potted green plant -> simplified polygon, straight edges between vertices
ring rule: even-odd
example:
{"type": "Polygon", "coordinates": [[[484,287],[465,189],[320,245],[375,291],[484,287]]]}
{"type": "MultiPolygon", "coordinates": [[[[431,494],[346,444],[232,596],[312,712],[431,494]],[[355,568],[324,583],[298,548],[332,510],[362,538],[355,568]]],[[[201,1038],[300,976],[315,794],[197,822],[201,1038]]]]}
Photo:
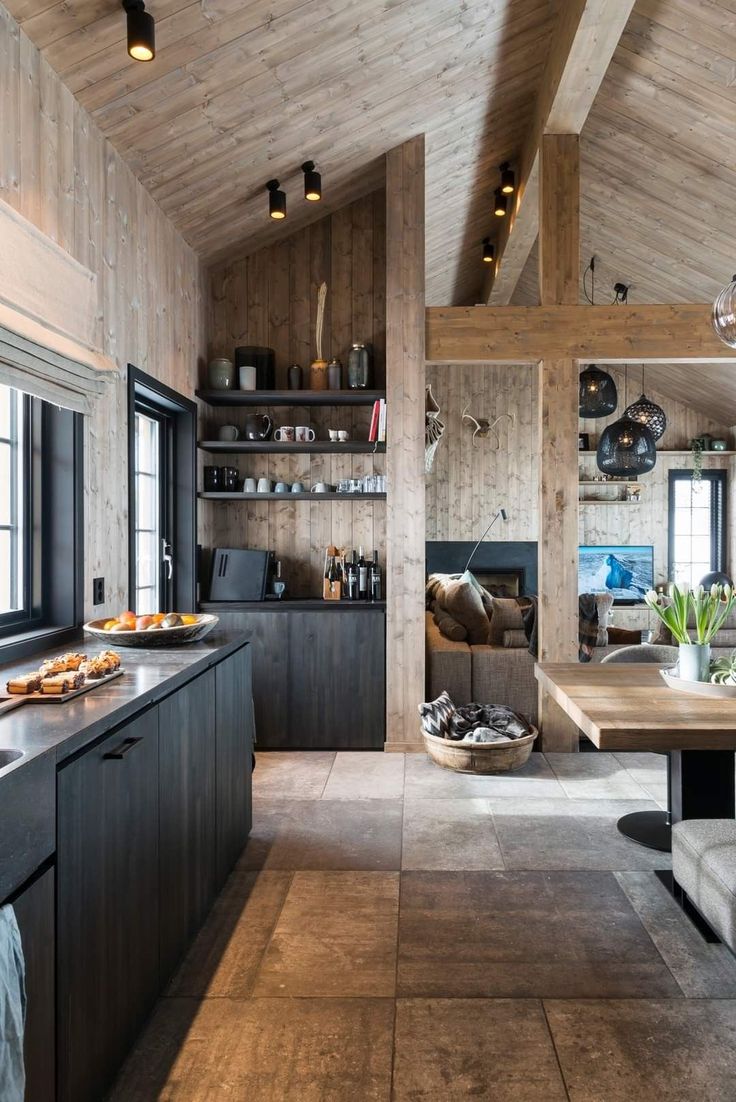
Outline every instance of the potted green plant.
{"type": "Polygon", "coordinates": [[[711,642],[722,627],[736,603],[736,592],[728,585],[724,586],[713,584],[708,591],[701,585],[694,590],[671,583],[669,587],[669,603],[660,605],[658,594],[651,589],[645,596],[646,603],[657,615],[669,630],[678,647],[678,674],[683,680],[704,681],[709,680],[711,642]],[[687,626],[692,619],[693,627],[687,626]]]}

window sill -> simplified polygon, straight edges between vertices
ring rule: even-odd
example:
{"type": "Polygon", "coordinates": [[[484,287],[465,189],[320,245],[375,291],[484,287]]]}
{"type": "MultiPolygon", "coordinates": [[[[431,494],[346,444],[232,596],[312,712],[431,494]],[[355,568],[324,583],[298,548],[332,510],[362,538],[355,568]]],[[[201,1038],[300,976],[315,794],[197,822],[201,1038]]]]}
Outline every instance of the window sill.
{"type": "Polygon", "coordinates": [[[8,663],[17,661],[54,647],[82,639],[82,631],[80,627],[45,626],[40,628],[16,634],[8,637],[4,640],[0,639],[0,663],[8,663]]]}

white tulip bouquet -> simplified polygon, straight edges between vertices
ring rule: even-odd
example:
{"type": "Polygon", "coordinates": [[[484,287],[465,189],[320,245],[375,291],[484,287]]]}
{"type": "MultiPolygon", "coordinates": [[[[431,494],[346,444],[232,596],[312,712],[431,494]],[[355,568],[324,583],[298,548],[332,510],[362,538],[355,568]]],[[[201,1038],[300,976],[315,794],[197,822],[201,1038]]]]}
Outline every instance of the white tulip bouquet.
{"type": "Polygon", "coordinates": [[[678,644],[686,645],[690,644],[707,645],[711,643],[736,604],[736,591],[729,585],[711,585],[709,592],[701,585],[694,590],[671,583],[669,587],[670,604],[660,606],[658,594],[652,590],[646,593],[645,602],[657,615],[669,630],[678,644]],[[688,621],[694,618],[694,628],[688,628],[688,621]],[[691,630],[696,638],[690,637],[691,630]]]}

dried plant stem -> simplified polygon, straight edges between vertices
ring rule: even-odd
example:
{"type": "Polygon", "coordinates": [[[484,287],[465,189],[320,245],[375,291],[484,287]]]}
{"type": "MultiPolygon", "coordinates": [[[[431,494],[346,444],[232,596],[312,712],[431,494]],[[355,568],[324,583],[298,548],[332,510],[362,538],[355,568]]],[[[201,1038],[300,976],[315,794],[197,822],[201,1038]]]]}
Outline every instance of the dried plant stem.
{"type": "Polygon", "coordinates": [[[316,326],[316,343],[317,359],[322,361],[323,341],[324,314],[326,302],[327,290],[327,283],[323,282],[320,286],[318,292],[316,326]]]}

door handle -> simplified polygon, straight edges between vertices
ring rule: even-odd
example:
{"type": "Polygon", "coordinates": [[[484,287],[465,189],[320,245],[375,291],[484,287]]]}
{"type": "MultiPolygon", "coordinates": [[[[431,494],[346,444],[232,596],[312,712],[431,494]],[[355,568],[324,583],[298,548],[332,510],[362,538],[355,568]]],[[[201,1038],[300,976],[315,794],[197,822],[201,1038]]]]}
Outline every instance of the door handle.
{"type": "Polygon", "coordinates": [[[103,759],[108,760],[120,760],[138,744],[143,741],[141,737],[131,737],[125,739],[116,750],[110,751],[103,755],[103,759]]]}
{"type": "Polygon", "coordinates": [[[162,547],[161,548],[162,562],[165,564],[167,573],[167,580],[171,580],[173,573],[173,550],[171,545],[167,540],[162,538],[161,543],[162,547]]]}

